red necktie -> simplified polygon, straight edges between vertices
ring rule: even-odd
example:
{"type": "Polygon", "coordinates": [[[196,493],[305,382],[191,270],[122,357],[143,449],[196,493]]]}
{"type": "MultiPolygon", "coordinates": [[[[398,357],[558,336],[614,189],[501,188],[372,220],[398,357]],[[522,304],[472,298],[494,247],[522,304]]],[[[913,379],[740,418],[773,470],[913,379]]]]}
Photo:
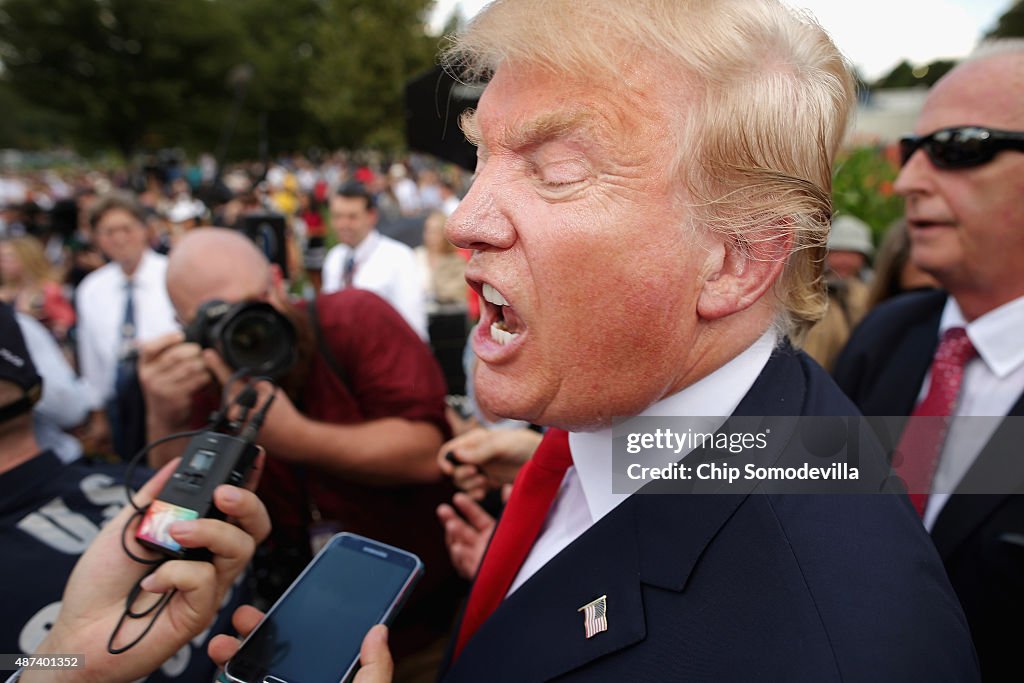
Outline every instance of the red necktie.
{"type": "Polygon", "coordinates": [[[456,659],[471,637],[503,600],[537,537],[566,472],[572,461],[567,432],[557,429],[549,429],[533,456],[517,475],[510,498],[476,577],[458,635],[454,654],[456,659]]]}
{"type": "Polygon", "coordinates": [[[910,498],[919,514],[923,517],[933,477],[937,467],[951,416],[955,409],[966,363],[977,354],[963,327],[948,329],[943,335],[933,359],[927,396],[916,406],[896,448],[896,472],[906,483],[910,498]],[[936,421],[935,417],[945,418],[936,421]]]}

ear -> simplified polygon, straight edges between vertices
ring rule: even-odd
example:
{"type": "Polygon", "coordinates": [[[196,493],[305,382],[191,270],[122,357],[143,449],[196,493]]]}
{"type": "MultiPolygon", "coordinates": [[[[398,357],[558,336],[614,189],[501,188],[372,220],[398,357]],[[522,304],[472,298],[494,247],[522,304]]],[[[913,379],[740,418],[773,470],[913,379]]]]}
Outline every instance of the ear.
{"type": "Polygon", "coordinates": [[[716,320],[747,309],[762,298],[782,273],[791,250],[792,236],[784,227],[769,231],[762,231],[754,241],[741,242],[734,237],[726,236],[716,240],[710,245],[702,274],[703,282],[697,304],[698,315],[707,320],[716,320]]]}
{"type": "Polygon", "coordinates": [[[278,263],[272,263],[269,265],[270,279],[270,285],[275,289],[283,285],[284,281],[284,275],[278,263]]]}
{"type": "Polygon", "coordinates": [[[283,304],[287,303],[288,299],[285,282],[282,270],[278,264],[272,263],[269,267],[269,291],[271,301],[283,304]]]}

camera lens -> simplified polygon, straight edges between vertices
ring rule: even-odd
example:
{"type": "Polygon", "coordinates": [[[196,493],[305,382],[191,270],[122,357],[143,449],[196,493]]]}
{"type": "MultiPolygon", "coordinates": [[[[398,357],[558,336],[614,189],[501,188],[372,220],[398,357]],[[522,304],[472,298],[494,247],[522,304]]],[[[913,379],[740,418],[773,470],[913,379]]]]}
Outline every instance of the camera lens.
{"type": "Polygon", "coordinates": [[[294,330],[288,321],[270,306],[264,304],[249,306],[230,319],[221,333],[222,354],[230,366],[237,368],[246,368],[256,373],[276,377],[285,373],[293,361],[294,330]]]}

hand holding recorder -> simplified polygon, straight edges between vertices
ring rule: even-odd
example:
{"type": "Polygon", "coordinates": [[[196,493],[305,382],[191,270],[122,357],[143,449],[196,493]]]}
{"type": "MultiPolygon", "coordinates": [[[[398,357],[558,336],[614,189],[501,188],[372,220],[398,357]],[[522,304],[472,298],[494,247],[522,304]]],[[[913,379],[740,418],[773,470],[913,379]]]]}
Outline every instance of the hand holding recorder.
{"type": "MultiPolygon", "coordinates": [[[[157,602],[163,594],[175,590],[160,618],[154,620],[149,633],[127,652],[113,656],[107,649],[109,635],[115,631],[126,607],[126,598],[149,568],[130,559],[122,549],[122,532],[136,511],[129,505],[105,527],[79,561],[68,582],[60,615],[36,654],[84,654],[85,668],[72,670],[27,670],[21,676],[22,683],[43,681],[115,683],[133,681],[149,674],[191,639],[210,625],[228,589],[249,562],[256,545],[269,534],[270,522],[263,504],[251,491],[224,484],[214,491],[213,501],[218,510],[236,523],[207,518],[172,524],[167,531],[184,548],[207,548],[212,561],[169,560],[143,581],[132,608],[138,612],[157,602]]],[[[142,505],[154,499],[179,465],[174,460],[158,472],[134,497],[142,505]]],[[[149,623],[148,619],[127,621],[118,635],[126,641],[135,640],[149,623]]],[[[154,556],[136,543],[129,532],[124,539],[133,553],[143,556],[154,556]]]]}

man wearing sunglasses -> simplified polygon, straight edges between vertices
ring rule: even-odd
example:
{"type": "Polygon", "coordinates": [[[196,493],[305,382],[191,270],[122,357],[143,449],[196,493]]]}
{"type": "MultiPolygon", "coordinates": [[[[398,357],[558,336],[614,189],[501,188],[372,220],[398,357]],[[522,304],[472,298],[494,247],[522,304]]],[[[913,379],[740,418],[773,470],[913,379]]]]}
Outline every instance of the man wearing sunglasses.
{"type": "Polygon", "coordinates": [[[895,469],[905,480],[946,567],[970,623],[985,680],[1020,680],[1024,667],[1017,643],[1024,603],[1024,497],[1012,493],[1024,490],[1024,431],[1017,418],[1024,414],[1024,209],[1024,41],[994,43],[940,80],[929,94],[914,132],[901,140],[902,168],[894,189],[904,197],[913,263],[938,279],[945,291],[909,294],[878,307],[855,332],[836,367],[836,378],[865,414],[930,416],[937,438],[913,431],[913,419],[898,442],[895,469]]]}

